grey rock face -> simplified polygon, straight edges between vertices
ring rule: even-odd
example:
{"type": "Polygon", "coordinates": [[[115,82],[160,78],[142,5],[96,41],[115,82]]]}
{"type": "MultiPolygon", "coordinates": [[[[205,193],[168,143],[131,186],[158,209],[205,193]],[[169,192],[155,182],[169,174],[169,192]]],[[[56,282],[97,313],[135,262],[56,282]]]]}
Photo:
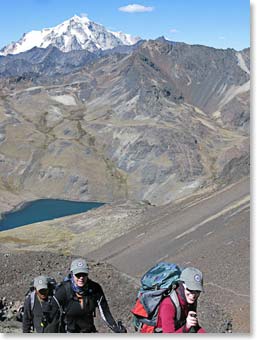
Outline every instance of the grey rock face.
{"type": "Polygon", "coordinates": [[[143,42],[129,51],[92,54],[84,51],[75,51],[64,54],[55,48],[37,49],[15,56],[0,58],[1,89],[0,98],[1,139],[0,148],[0,185],[3,191],[13,190],[18,193],[30,190],[35,196],[45,197],[49,196],[100,201],[131,200],[146,200],[154,204],[163,204],[191,193],[206,184],[212,184],[219,179],[225,183],[233,180],[235,173],[237,178],[249,173],[249,137],[250,107],[249,101],[250,51],[219,50],[199,45],[193,46],[159,40],[143,42]],[[10,114],[16,119],[10,121],[10,114]]]}

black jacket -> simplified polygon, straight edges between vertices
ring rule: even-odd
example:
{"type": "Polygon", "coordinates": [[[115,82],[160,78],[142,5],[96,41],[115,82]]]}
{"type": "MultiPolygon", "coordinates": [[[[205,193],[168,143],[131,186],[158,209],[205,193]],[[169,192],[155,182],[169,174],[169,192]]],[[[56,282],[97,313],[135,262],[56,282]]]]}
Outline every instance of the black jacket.
{"type": "Polygon", "coordinates": [[[66,331],[70,333],[92,333],[97,331],[94,325],[94,321],[95,311],[98,306],[101,315],[111,329],[116,327],[116,323],[112,316],[102,289],[100,285],[92,280],[88,279],[83,296],[79,296],[72,290],[70,281],[63,282],[56,291],[54,297],[51,301],[51,319],[56,319],[56,316],[60,311],[58,304],[62,307],[65,315],[66,331]]]}
{"type": "Polygon", "coordinates": [[[30,294],[25,298],[24,307],[24,312],[22,324],[23,333],[29,333],[33,330],[34,330],[38,333],[43,333],[45,332],[45,328],[47,324],[46,315],[49,308],[48,305],[48,301],[45,301],[41,300],[35,292],[34,292],[30,294]],[[35,294],[33,306],[31,306],[31,294],[35,294]]]}

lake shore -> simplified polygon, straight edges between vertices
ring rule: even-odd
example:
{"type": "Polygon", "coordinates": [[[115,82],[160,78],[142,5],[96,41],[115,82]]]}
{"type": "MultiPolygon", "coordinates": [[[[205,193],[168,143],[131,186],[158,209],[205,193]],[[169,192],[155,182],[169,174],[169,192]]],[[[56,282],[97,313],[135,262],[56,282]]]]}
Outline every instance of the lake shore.
{"type": "Polygon", "coordinates": [[[28,225],[34,223],[52,220],[53,219],[67,216],[80,213],[85,212],[92,209],[95,209],[105,204],[106,203],[94,202],[89,202],[73,201],[57,199],[39,199],[39,200],[22,203],[9,212],[2,215],[2,219],[0,221],[0,227],[2,230],[7,230],[22,226],[28,225]]]}

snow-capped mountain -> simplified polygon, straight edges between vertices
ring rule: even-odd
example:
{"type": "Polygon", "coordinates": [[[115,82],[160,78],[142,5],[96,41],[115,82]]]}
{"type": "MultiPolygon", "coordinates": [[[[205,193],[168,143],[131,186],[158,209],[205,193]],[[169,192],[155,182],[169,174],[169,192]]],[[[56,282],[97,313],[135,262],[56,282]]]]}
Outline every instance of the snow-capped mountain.
{"type": "Polygon", "coordinates": [[[92,21],[85,16],[82,17],[75,15],[71,19],[67,20],[53,28],[47,28],[40,31],[36,31],[34,30],[23,35],[21,39],[6,46],[0,51],[0,55],[17,54],[29,50],[34,47],[46,48],[50,45],[54,46],[64,52],[68,52],[74,50],[87,50],[91,52],[94,52],[98,50],[106,50],[122,45],[132,45],[139,41],[140,37],[132,37],[131,35],[120,32],[113,32],[107,29],[103,26],[92,21]]]}

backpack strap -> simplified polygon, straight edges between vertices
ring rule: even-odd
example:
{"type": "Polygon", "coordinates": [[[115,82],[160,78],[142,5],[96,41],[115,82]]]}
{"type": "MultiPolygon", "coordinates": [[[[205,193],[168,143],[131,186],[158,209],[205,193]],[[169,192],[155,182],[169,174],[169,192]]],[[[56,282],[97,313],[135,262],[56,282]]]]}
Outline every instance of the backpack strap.
{"type": "Polygon", "coordinates": [[[181,308],[177,294],[175,290],[176,289],[172,289],[172,290],[169,295],[170,295],[171,300],[173,303],[176,309],[176,320],[179,321],[181,316],[181,308]]]}
{"type": "MultiPolygon", "coordinates": [[[[30,308],[29,311],[29,318],[31,321],[31,328],[34,332],[34,323],[32,322],[33,316],[33,310],[35,302],[35,290],[31,291],[28,292],[30,293],[27,293],[26,298],[27,300],[28,298],[30,308]]],[[[24,313],[24,307],[23,309],[23,315],[24,313]]],[[[23,316],[22,317],[23,319],[23,316]]]]}
{"type": "Polygon", "coordinates": [[[70,298],[71,300],[73,296],[73,292],[71,287],[71,283],[68,279],[66,282],[65,280],[62,284],[64,285],[66,296],[67,302],[69,302],[70,298]]]}
{"type": "Polygon", "coordinates": [[[54,295],[52,298],[54,300],[55,300],[56,303],[59,309],[59,313],[58,324],[57,332],[60,333],[61,331],[62,325],[62,321],[64,321],[63,319],[65,312],[64,314],[64,310],[60,304],[58,300],[54,295]]]}
{"type": "Polygon", "coordinates": [[[30,293],[29,292],[30,300],[30,308],[32,314],[32,312],[34,307],[35,301],[35,290],[33,291],[30,293]]]}
{"type": "Polygon", "coordinates": [[[54,299],[60,311],[62,311],[62,308],[58,300],[54,295],[52,298],[53,299],[54,299]]]}
{"type": "MultiPolygon", "coordinates": [[[[73,292],[71,286],[70,280],[65,278],[64,281],[63,281],[57,285],[56,284],[55,293],[62,287],[64,287],[65,295],[66,304],[70,303],[69,302],[73,297],[73,292]]],[[[53,300],[55,300],[59,308],[59,300],[58,303],[56,298],[53,300]]],[[[53,296],[54,298],[56,294],[53,294],[53,296]]]]}
{"type": "MultiPolygon", "coordinates": [[[[66,300],[65,304],[62,308],[62,313],[65,314],[66,314],[69,308],[71,300],[72,300],[74,295],[71,287],[71,283],[70,280],[66,280],[64,281],[58,285],[57,289],[62,286],[64,287],[65,293],[65,300],[66,300]]],[[[58,299],[55,299],[56,302],[59,308],[59,301],[57,302],[56,300],[58,299]]],[[[60,308],[59,309],[60,311],[60,308]]]]}

